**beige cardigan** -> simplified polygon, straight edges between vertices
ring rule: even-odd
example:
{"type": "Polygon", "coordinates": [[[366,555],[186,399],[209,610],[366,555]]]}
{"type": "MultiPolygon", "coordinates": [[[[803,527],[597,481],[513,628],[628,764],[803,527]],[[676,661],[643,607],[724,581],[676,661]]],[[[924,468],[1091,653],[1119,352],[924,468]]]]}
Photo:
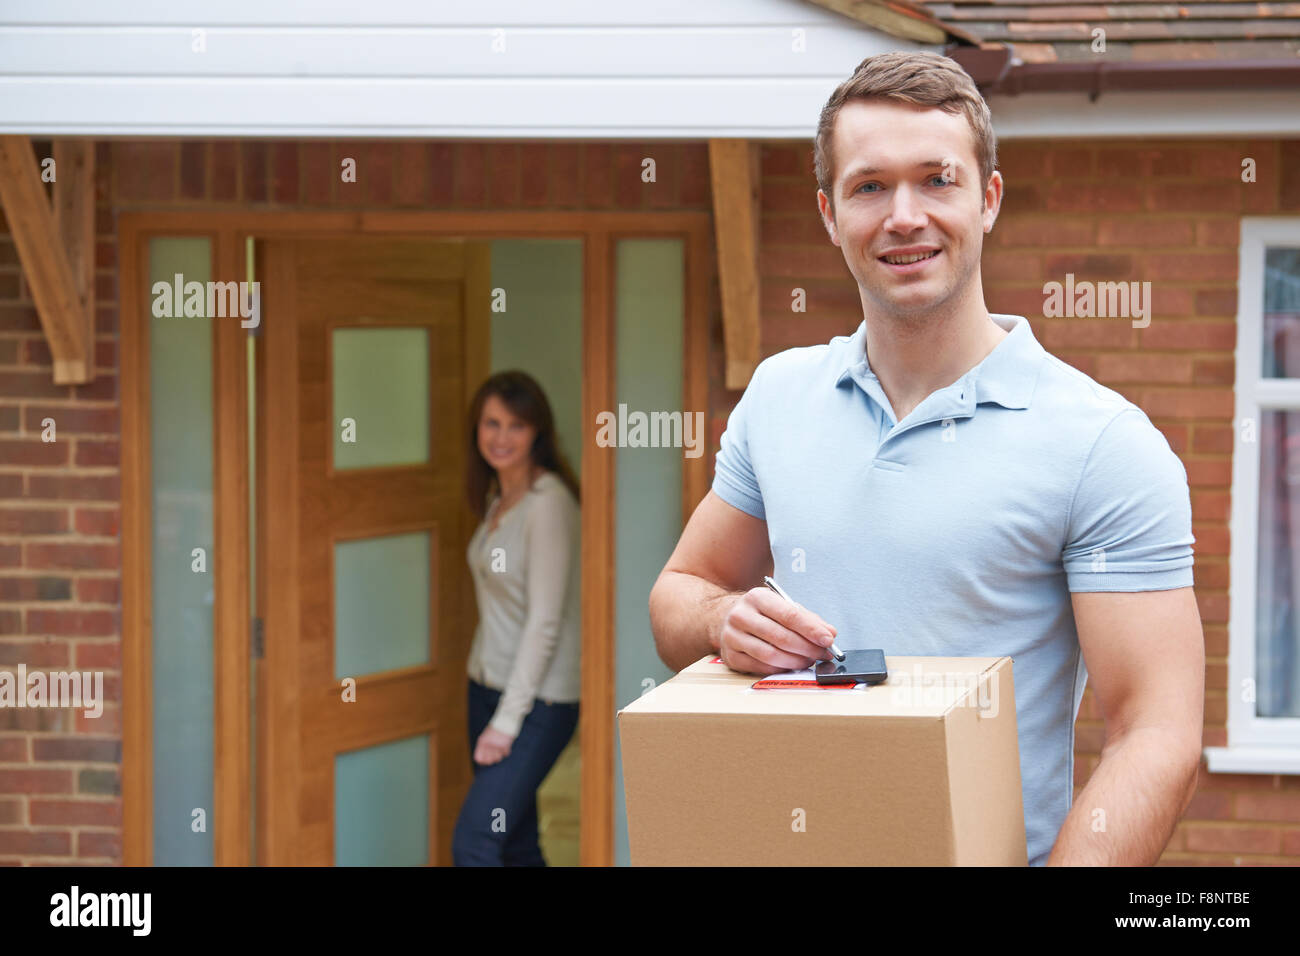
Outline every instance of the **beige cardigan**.
{"type": "Polygon", "coordinates": [[[468,676],[503,693],[489,725],[514,738],[537,698],[549,702],[577,702],[580,698],[580,544],[578,503],[558,476],[548,470],[534,481],[532,488],[503,515],[496,531],[487,532],[500,500],[495,498],[468,545],[467,558],[474,581],[479,617],[468,659],[468,676]]]}

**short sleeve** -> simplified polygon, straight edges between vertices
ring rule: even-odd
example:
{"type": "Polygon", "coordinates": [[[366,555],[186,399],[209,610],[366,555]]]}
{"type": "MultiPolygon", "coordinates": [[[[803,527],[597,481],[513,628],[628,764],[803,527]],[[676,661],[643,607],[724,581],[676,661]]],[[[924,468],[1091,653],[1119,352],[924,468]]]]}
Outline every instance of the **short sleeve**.
{"type": "Polygon", "coordinates": [[[1185,468],[1162,434],[1151,423],[1143,411],[1133,405],[1113,417],[1096,440],[1085,463],[1069,514],[1063,558],[1069,592],[1087,592],[1168,590],[1193,585],[1193,538],[1189,487],[1185,468]]]}
{"type": "Polygon", "coordinates": [[[722,500],[756,518],[765,521],[765,510],[761,492],[751,459],[749,437],[751,428],[761,424],[752,422],[756,406],[761,406],[760,387],[760,375],[765,363],[760,363],[740,399],[730,414],[720,441],[720,449],[717,455],[712,489],[722,500]]]}

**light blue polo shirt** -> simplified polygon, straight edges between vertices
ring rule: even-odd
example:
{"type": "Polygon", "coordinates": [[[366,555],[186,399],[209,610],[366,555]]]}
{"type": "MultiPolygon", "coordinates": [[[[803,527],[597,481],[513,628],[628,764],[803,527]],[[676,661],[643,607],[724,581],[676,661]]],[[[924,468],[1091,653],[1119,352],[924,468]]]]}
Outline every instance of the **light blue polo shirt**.
{"type": "Polygon", "coordinates": [[[1139,407],[1043,350],[1023,316],[992,315],[1009,332],[987,356],[953,384],[932,393],[899,423],[865,356],[866,325],[822,345],[787,350],[763,360],[730,417],[718,453],[712,490],[727,503],[766,522],[777,580],[790,596],[836,626],[841,649],[879,647],[890,655],[1012,657],[1029,864],[1044,865],[1073,800],[1074,722],[1087,678],[1071,606],[1071,591],[1160,591],[1194,584],[1190,497],[1185,468],[1139,407]]]}

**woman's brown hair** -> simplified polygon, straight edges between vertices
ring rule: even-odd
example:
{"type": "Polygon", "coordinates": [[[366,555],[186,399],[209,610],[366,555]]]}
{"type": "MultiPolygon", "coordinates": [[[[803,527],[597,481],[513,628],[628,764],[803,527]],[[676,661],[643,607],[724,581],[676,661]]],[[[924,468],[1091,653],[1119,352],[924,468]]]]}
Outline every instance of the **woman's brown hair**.
{"type": "Polygon", "coordinates": [[[533,463],[555,473],[576,498],[580,498],[579,483],[572,469],[559,451],[551,407],[540,385],[528,373],[518,370],[509,370],[492,374],[478,389],[470,406],[468,420],[466,488],[470,508],[480,522],[486,515],[490,496],[501,493],[496,472],[479,452],[477,435],[483,407],[489,397],[495,395],[519,418],[536,428],[536,435],[530,452],[533,463]]]}

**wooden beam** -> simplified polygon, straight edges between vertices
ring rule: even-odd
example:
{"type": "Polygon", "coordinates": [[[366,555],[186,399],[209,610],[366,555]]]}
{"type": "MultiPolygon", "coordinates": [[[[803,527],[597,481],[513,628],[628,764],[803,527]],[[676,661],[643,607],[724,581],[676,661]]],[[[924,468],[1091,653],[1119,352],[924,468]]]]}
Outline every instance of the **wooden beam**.
{"type": "MultiPolygon", "coordinates": [[[[53,206],[57,229],[72,272],[81,306],[85,351],[85,383],[94,377],[95,306],[94,289],[95,263],[95,212],[94,143],[90,139],[76,140],[56,140],[53,147],[56,175],[53,187],[53,206]]],[[[59,381],[57,370],[55,380],[59,381]]]]}
{"type": "Polygon", "coordinates": [[[746,140],[712,139],[709,143],[710,168],[724,331],[726,388],[733,390],[745,388],[758,363],[760,342],[758,257],[759,241],[759,145],[746,140]]]}
{"type": "Polygon", "coordinates": [[[56,384],[78,384],[90,381],[93,357],[76,275],[64,247],[55,216],[44,189],[28,136],[0,135],[0,199],[53,359],[56,384]]]}

